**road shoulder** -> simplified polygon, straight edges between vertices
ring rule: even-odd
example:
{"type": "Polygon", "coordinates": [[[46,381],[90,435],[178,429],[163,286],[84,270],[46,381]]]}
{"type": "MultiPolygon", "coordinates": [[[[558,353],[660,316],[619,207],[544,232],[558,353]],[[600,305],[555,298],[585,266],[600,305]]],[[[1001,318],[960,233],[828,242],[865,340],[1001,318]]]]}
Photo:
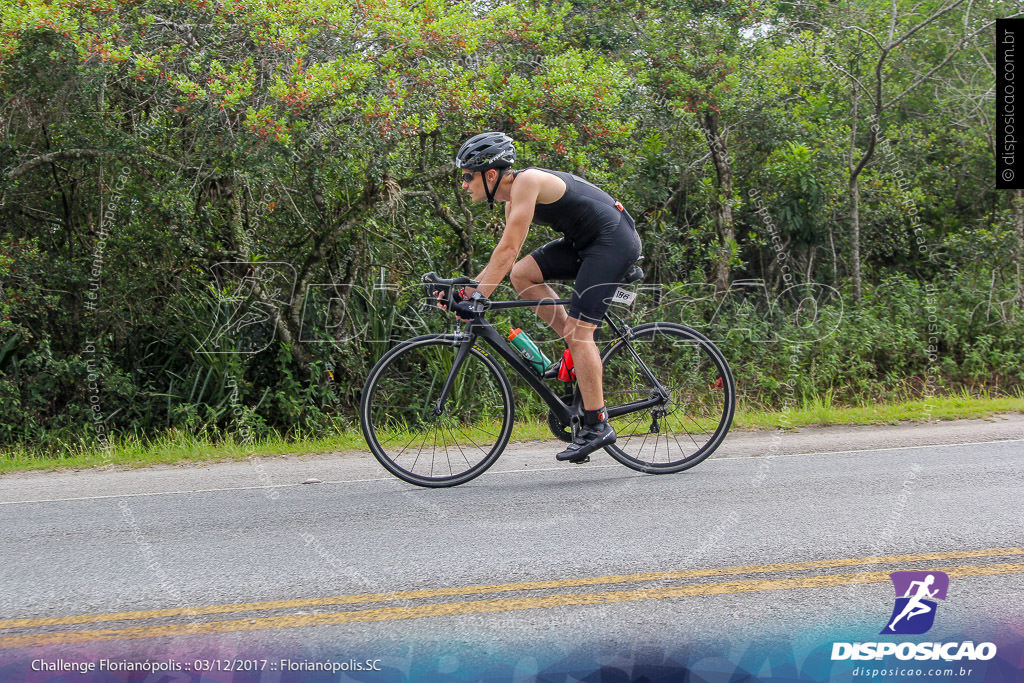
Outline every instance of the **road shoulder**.
{"type": "MultiPolygon", "coordinates": [[[[334,483],[382,480],[405,486],[386,473],[368,452],[349,452],[252,458],[247,461],[232,461],[201,464],[189,463],[131,469],[105,468],[49,472],[21,472],[0,475],[0,504],[22,502],[165,494],[245,488],[253,489],[334,483]]],[[[755,458],[790,455],[989,442],[1024,439],[1024,414],[1012,413],[981,419],[875,426],[805,427],[790,431],[733,431],[712,458],[755,458]]],[[[512,444],[494,466],[491,472],[576,467],[570,464],[556,463],[553,456],[560,449],[557,441],[532,441],[512,444]]],[[[603,454],[585,467],[621,466],[603,454]]]]}

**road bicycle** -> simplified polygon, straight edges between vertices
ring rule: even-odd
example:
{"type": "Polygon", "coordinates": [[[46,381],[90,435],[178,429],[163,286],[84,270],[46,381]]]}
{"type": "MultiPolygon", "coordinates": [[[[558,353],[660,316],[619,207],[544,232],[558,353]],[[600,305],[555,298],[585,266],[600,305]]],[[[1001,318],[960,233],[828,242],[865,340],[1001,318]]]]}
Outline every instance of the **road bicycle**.
{"type": "MultiPolygon", "coordinates": [[[[583,403],[576,383],[557,380],[557,363],[540,374],[485,318],[487,311],[571,303],[563,299],[500,301],[478,299],[460,303],[463,315],[470,310],[472,318],[459,333],[420,335],[397,345],[380,358],[369,374],[360,397],[361,430],[372,453],[388,471],[407,482],[424,487],[445,487],[463,484],[482,474],[497,460],[509,442],[516,418],[511,382],[497,359],[503,359],[548,406],[547,423],[554,437],[570,442],[582,424],[583,403]]],[[[686,325],[657,321],[630,327],[609,309],[602,320],[614,334],[602,347],[603,382],[608,418],[619,438],[605,449],[617,462],[644,473],[661,474],[683,471],[705,460],[721,444],[731,425],[736,404],[734,379],[724,356],[710,340],[686,325]]],[[[421,278],[430,305],[445,304],[450,313],[459,288],[479,284],[466,277],[443,279],[431,272],[421,278]]],[[[611,302],[631,303],[636,294],[625,287],[643,278],[643,271],[635,265],[620,284],[611,302]]]]}

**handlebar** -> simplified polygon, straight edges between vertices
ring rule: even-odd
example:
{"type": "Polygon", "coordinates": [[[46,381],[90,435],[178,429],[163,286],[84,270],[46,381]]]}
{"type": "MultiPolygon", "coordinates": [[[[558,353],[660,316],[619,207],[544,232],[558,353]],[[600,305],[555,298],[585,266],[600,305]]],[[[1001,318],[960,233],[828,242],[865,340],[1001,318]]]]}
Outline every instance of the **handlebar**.
{"type": "Polygon", "coordinates": [[[421,282],[423,283],[427,305],[431,307],[437,307],[444,305],[449,310],[471,317],[479,316],[488,306],[489,302],[486,298],[470,301],[457,301],[455,295],[459,288],[467,286],[474,287],[479,286],[479,282],[465,276],[447,279],[441,278],[434,272],[430,272],[422,276],[421,282]],[[442,297],[438,299],[437,292],[442,292],[442,297]]]}

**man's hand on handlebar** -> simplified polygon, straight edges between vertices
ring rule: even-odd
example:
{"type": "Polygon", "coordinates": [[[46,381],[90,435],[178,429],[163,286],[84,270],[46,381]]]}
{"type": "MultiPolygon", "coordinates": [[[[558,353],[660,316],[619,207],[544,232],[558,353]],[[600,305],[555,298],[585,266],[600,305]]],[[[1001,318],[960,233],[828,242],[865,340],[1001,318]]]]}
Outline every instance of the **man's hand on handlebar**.
{"type": "MultiPolygon", "coordinates": [[[[451,296],[453,303],[452,310],[460,321],[469,322],[478,317],[480,310],[477,304],[478,300],[486,298],[473,287],[465,287],[460,289],[453,291],[451,296]]],[[[438,299],[438,307],[444,310],[449,310],[445,302],[445,291],[435,290],[434,294],[438,299]]]]}
{"type": "MultiPolygon", "coordinates": [[[[468,301],[476,289],[472,287],[463,287],[452,292],[453,310],[459,320],[466,322],[470,322],[475,315],[475,311],[470,306],[462,306],[463,302],[468,301]],[[469,315],[470,317],[463,317],[463,315],[469,315]]],[[[438,307],[444,310],[449,310],[445,302],[445,292],[436,289],[434,293],[438,300],[438,307]]]]}
{"type": "Polygon", "coordinates": [[[463,276],[450,279],[439,278],[433,271],[424,275],[421,280],[427,287],[428,299],[433,298],[436,306],[444,310],[453,310],[460,321],[469,322],[480,317],[481,313],[489,307],[487,300],[478,289],[480,283],[467,277],[463,276]]]}
{"type": "Polygon", "coordinates": [[[475,306],[474,302],[466,301],[455,303],[452,308],[453,312],[455,312],[457,319],[464,322],[468,322],[479,316],[479,312],[475,306]]]}

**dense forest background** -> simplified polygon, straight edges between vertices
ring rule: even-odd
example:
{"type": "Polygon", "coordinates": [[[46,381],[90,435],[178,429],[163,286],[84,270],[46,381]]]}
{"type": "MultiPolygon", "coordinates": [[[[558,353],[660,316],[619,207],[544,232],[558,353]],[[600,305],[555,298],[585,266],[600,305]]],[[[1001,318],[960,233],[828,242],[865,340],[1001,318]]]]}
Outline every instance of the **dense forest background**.
{"type": "MultiPolygon", "coordinates": [[[[454,323],[422,309],[418,278],[425,272],[476,274],[502,231],[502,211],[465,202],[451,160],[462,139],[481,130],[500,129],[515,137],[521,163],[577,172],[609,191],[637,217],[647,275],[634,317],[679,320],[716,338],[732,365],[747,405],[779,407],[813,396],[843,402],[929,396],[950,391],[1020,392],[1024,375],[1024,195],[994,189],[994,19],[1019,13],[1018,3],[957,0],[869,0],[789,3],[766,0],[590,0],[510,2],[431,0],[8,0],[0,11],[0,442],[53,449],[121,434],[152,436],[172,431],[209,435],[320,432],[354,424],[359,389],[376,358],[399,339],[454,323]]],[[[527,314],[515,319],[556,358],[561,347],[527,314]]],[[[532,229],[523,253],[555,237],[540,227],[532,229]]]]}

